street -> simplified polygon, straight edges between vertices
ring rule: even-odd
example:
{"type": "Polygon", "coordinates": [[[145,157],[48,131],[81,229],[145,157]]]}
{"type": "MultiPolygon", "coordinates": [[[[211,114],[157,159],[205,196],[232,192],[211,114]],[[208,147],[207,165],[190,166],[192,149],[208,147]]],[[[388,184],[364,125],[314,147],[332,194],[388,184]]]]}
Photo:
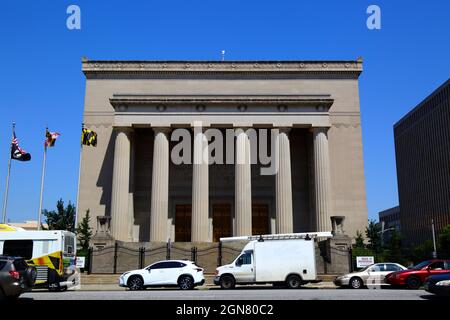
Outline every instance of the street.
{"type": "Polygon", "coordinates": [[[270,288],[266,287],[262,288],[252,287],[254,288],[239,288],[232,290],[224,290],[216,289],[183,291],[176,289],[149,289],[142,291],[70,291],[55,293],[44,291],[36,291],[22,295],[18,300],[28,300],[32,299],[37,300],[236,300],[333,300],[430,300],[438,298],[423,290],[409,290],[379,289],[375,290],[365,289],[360,290],[348,289],[323,289],[307,288],[296,290],[286,289],[270,288]]]}

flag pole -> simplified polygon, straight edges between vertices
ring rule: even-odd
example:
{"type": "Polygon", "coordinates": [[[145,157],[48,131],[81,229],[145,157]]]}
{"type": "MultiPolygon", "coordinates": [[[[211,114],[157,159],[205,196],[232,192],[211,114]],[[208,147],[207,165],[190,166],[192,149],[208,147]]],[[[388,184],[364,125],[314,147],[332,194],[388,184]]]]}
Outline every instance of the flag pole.
{"type": "Polygon", "coordinates": [[[78,224],[79,203],[80,189],[81,168],[82,158],[83,145],[83,141],[84,135],[83,137],[84,132],[83,131],[84,127],[84,123],[82,123],[82,137],[80,145],[79,165],[78,180],[78,185],[76,203],[76,207],[75,222],[75,226],[73,227],[77,228],[78,224]]]}
{"type": "MultiPolygon", "coordinates": [[[[43,200],[44,180],[45,176],[46,160],[47,143],[45,140],[44,147],[43,163],[42,168],[41,181],[40,198],[38,215],[37,230],[41,230],[41,224],[42,204],[43,200]]],[[[46,134],[48,130],[48,127],[46,127],[46,134]]]]}
{"type": "MultiPolygon", "coordinates": [[[[6,215],[8,198],[9,188],[9,182],[11,167],[11,162],[12,154],[11,156],[12,148],[12,142],[10,145],[9,159],[8,162],[8,170],[6,178],[5,189],[3,206],[2,217],[2,223],[5,224],[6,222],[6,215]]],[[[12,139],[14,136],[15,122],[13,122],[12,125],[12,139]]]]}

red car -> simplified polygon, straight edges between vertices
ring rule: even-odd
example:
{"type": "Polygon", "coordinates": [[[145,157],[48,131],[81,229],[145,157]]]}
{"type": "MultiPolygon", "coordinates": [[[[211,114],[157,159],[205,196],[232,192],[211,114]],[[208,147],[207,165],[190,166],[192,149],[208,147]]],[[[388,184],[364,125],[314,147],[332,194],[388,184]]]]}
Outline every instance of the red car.
{"type": "Polygon", "coordinates": [[[411,289],[419,289],[421,285],[425,283],[425,281],[429,276],[442,274],[450,272],[450,260],[428,260],[406,270],[399,271],[388,274],[385,278],[385,282],[390,284],[393,286],[405,286],[411,289]]]}

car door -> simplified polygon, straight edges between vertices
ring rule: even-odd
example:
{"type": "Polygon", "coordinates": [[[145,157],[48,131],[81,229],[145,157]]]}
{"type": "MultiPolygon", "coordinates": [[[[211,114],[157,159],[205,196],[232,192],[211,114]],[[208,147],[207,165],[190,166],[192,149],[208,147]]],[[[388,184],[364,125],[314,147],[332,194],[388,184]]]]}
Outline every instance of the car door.
{"type": "Polygon", "coordinates": [[[147,271],[144,278],[145,285],[160,285],[164,278],[164,274],[165,262],[160,262],[152,265],[146,268],[147,271]]]}
{"type": "Polygon", "coordinates": [[[366,285],[379,285],[384,282],[384,278],[387,273],[385,264],[375,264],[367,270],[368,272],[368,276],[366,281],[365,282],[366,285]]]}
{"type": "Polygon", "coordinates": [[[255,276],[253,260],[253,251],[248,251],[243,254],[236,259],[235,264],[235,269],[233,273],[237,283],[251,283],[255,281],[255,276]]]}
{"type": "Polygon", "coordinates": [[[186,265],[182,263],[175,261],[165,262],[164,268],[160,274],[161,274],[161,280],[160,284],[165,285],[176,285],[178,281],[178,277],[181,275],[182,268],[186,265]]]}
{"type": "Polygon", "coordinates": [[[386,284],[384,280],[387,275],[393,272],[404,270],[401,267],[393,263],[385,263],[387,264],[382,264],[384,265],[384,269],[381,269],[380,274],[379,272],[378,284],[380,285],[384,285],[386,284]]]}
{"type": "Polygon", "coordinates": [[[432,263],[427,267],[427,274],[423,280],[423,281],[429,276],[433,275],[437,275],[447,273],[450,271],[446,268],[448,267],[448,263],[445,262],[447,261],[437,261],[432,263]]]}

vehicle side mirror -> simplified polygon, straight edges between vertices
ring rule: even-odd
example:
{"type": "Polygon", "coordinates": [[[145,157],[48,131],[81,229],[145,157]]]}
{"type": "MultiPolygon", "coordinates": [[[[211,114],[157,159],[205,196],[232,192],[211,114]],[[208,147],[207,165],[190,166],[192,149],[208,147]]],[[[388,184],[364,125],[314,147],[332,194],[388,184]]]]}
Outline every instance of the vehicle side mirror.
{"type": "Polygon", "coordinates": [[[149,274],[151,271],[150,267],[148,270],[147,268],[149,274]]]}

